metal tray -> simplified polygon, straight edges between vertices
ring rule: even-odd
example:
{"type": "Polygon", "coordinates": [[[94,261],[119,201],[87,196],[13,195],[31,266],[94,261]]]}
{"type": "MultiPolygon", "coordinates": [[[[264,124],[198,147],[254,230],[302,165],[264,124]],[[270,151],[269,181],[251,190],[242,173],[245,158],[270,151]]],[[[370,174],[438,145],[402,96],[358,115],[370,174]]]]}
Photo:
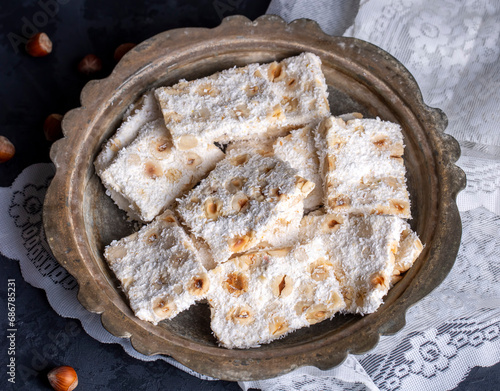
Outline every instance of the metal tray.
{"type": "Polygon", "coordinates": [[[440,110],[427,107],[411,74],[396,60],[378,47],[357,39],[327,36],[313,21],[303,19],[287,24],[276,16],[263,16],[252,22],[243,16],[231,16],[214,29],[196,28],[176,29],[159,34],[138,45],[121,60],[108,78],[89,82],[81,92],[81,107],[67,113],[63,121],[64,137],[53,145],[50,156],[58,169],[48,191],[44,207],[44,222],[48,241],[55,257],[79,281],[79,301],[91,312],[100,313],[104,327],[114,335],[130,339],[135,349],[144,354],[162,354],[171,356],[188,367],[200,373],[222,379],[235,380],[263,379],[286,373],[301,366],[312,365],[325,370],[340,364],[348,353],[363,353],[375,347],[381,335],[394,334],[404,326],[407,309],[434,289],[445,277],[454,263],[461,239],[461,223],[455,201],[456,195],[465,185],[465,174],[454,165],[460,154],[458,143],[443,132],[448,122],[440,110]],[[209,327],[209,307],[205,304],[198,304],[170,321],[164,321],[156,326],[135,317],[102,255],[103,249],[110,241],[132,232],[134,228],[106,194],[94,170],[93,162],[104,141],[113,134],[126,108],[148,89],[162,85],[170,85],[182,78],[195,79],[236,65],[277,60],[304,52],[313,52],[321,58],[329,90],[332,114],[360,111],[365,117],[376,117],[400,123],[403,129],[406,148],[404,156],[412,205],[412,227],[418,232],[425,248],[415,265],[388,294],[383,305],[376,313],[365,316],[341,316],[295,332],[284,338],[259,348],[243,350],[230,350],[218,347],[209,327]]]}

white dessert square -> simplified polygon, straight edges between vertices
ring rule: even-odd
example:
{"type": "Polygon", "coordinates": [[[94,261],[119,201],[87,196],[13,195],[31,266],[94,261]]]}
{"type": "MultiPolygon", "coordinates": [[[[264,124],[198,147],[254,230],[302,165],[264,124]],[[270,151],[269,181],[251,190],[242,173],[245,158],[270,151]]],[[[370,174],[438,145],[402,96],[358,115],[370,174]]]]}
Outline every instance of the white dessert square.
{"type": "Polygon", "coordinates": [[[136,102],[129,107],[124,115],[125,118],[115,133],[106,143],[97,157],[94,163],[96,170],[99,174],[106,169],[116,156],[119,150],[128,146],[137,136],[140,130],[146,123],[162,118],[161,112],[153,91],[148,91],[136,102]]]}
{"type": "Polygon", "coordinates": [[[240,68],[227,69],[213,75],[188,82],[183,81],[171,87],[159,87],[155,93],[161,108],[166,125],[171,131],[175,146],[183,151],[192,148],[200,143],[215,142],[227,143],[231,141],[261,138],[282,134],[291,127],[304,125],[329,115],[329,109],[327,88],[319,57],[311,53],[303,53],[298,56],[287,58],[282,61],[268,64],[253,64],[240,68]]]}
{"type": "Polygon", "coordinates": [[[201,144],[188,151],[180,151],[172,146],[170,135],[162,120],[158,119],[143,126],[135,140],[128,146],[120,150],[113,161],[100,175],[103,183],[108,189],[112,190],[111,197],[117,201],[116,195],[126,201],[127,210],[133,212],[133,216],[143,221],[150,221],[161,212],[172,205],[176,198],[188,191],[213,169],[216,163],[224,157],[224,153],[213,144],[201,144]]]}
{"type": "Polygon", "coordinates": [[[149,224],[143,227],[136,233],[112,243],[106,247],[104,255],[111,269],[121,283],[121,287],[129,299],[130,305],[136,316],[141,319],[155,324],[164,319],[170,319],[174,317],[180,312],[188,308],[196,301],[205,298],[209,285],[208,275],[202,264],[195,246],[179,224],[171,211],[166,211],[149,224]]]}
{"type": "Polygon", "coordinates": [[[231,151],[202,182],[179,201],[177,210],[187,226],[195,236],[204,240],[209,246],[215,261],[219,263],[224,262],[235,253],[245,252],[264,240],[269,231],[273,228],[280,218],[286,218],[292,208],[305,198],[313,188],[314,184],[296,175],[296,171],[283,161],[272,157],[266,157],[256,154],[231,151]]]}
{"type": "Polygon", "coordinates": [[[320,164],[324,187],[325,206],[328,212],[334,213],[338,212],[372,214],[384,214],[397,215],[404,218],[410,218],[410,206],[409,195],[406,187],[405,168],[402,156],[404,151],[403,136],[399,125],[378,119],[351,119],[346,122],[341,118],[330,117],[322,121],[318,128],[316,135],[316,144],[320,158],[320,164]]]}

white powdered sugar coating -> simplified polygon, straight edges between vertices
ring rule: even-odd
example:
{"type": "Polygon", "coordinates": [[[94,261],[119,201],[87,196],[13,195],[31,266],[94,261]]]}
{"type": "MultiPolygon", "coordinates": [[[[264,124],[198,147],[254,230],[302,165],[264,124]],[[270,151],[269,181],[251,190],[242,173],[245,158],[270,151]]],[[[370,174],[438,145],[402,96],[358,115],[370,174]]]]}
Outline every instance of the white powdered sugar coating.
{"type": "Polygon", "coordinates": [[[404,149],[402,132],[399,125],[378,119],[353,119],[345,122],[340,118],[331,117],[322,121],[317,130],[315,138],[319,153],[325,193],[325,208],[330,212],[393,214],[406,218],[410,218],[409,196],[406,187],[405,169],[402,157],[404,149]]]}
{"type": "Polygon", "coordinates": [[[225,142],[265,137],[282,133],[287,127],[306,124],[329,114],[327,87],[321,68],[321,61],[318,56],[310,53],[303,53],[295,57],[287,58],[279,63],[263,64],[253,64],[240,68],[233,68],[222,71],[211,76],[187,82],[183,81],[171,87],[159,87],[155,92],[161,107],[165,122],[172,134],[174,143],[177,147],[187,148],[197,142],[225,142]]]}
{"type": "Polygon", "coordinates": [[[286,163],[278,159],[250,153],[240,153],[236,150],[228,153],[225,159],[218,163],[215,169],[201,183],[178,202],[178,212],[192,233],[206,242],[210,248],[215,261],[219,263],[226,261],[232,254],[248,250],[264,240],[267,233],[281,217],[285,217],[291,208],[302,200],[312,189],[314,185],[295,175],[296,171],[286,163]]]}
{"type": "Polygon", "coordinates": [[[156,216],[171,205],[175,199],[190,189],[214,167],[216,163],[224,157],[224,153],[212,144],[201,144],[189,151],[180,151],[172,147],[169,133],[161,118],[143,125],[139,134],[130,145],[120,150],[114,160],[100,175],[104,185],[128,201],[128,209],[133,211],[142,221],[150,221],[156,216]]]}
{"type": "Polygon", "coordinates": [[[211,308],[211,327],[221,345],[228,348],[245,348],[256,347],[282,337],[295,330],[331,318],[344,307],[337,280],[333,277],[333,269],[324,263],[326,252],[320,241],[314,240],[307,244],[298,246],[292,250],[288,249],[261,251],[232,259],[209,272],[211,284],[207,297],[211,308]]]}
{"type": "Polygon", "coordinates": [[[132,309],[137,317],[155,324],[164,319],[173,317],[182,311],[190,307],[195,301],[203,299],[208,289],[208,277],[205,269],[202,265],[196,249],[191,241],[170,211],[166,211],[149,224],[143,227],[137,232],[118,241],[114,241],[106,247],[104,255],[110,267],[120,281],[122,288],[129,300],[132,309]]]}

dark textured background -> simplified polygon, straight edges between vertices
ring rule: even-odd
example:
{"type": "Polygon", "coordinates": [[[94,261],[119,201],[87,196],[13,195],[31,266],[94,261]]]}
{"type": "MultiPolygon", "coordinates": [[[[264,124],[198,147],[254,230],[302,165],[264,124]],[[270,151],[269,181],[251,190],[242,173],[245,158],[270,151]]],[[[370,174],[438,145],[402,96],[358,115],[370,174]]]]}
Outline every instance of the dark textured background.
{"type": "MultiPolygon", "coordinates": [[[[8,187],[24,168],[38,162],[49,162],[50,143],[45,140],[42,129],[43,121],[48,114],[55,112],[63,114],[68,110],[79,106],[79,93],[88,79],[76,73],[76,65],[85,54],[93,53],[103,58],[104,68],[99,77],[106,77],[114,67],[113,52],[118,45],[125,42],[140,42],[165,30],[181,27],[216,27],[224,16],[242,14],[253,19],[265,13],[270,0],[150,0],[142,2],[130,0],[111,1],[91,0],[0,0],[0,135],[5,135],[15,144],[17,151],[13,160],[0,165],[0,186],[8,187]],[[16,45],[14,34],[22,38],[33,34],[33,28],[48,33],[54,44],[53,54],[43,58],[32,58],[25,54],[23,44],[16,45]],[[51,4],[52,8],[45,12],[41,4],[51,4]]],[[[50,307],[43,290],[34,288],[23,280],[17,263],[0,255],[0,331],[2,335],[0,353],[0,390],[50,390],[45,374],[52,368],[59,365],[73,365],[78,372],[80,380],[79,390],[241,390],[236,383],[202,381],[163,362],[142,362],[127,355],[120,346],[100,343],[86,334],[79,321],[62,318],[50,307]],[[16,353],[17,373],[15,386],[7,382],[6,367],[8,357],[6,340],[7,320],[6,308],[7,282],[11,278],[16,279],[17,332],[16,353]]],[[[456,390],[500,390],[500,363],[491,368],[475,368],[456,390]]]]}

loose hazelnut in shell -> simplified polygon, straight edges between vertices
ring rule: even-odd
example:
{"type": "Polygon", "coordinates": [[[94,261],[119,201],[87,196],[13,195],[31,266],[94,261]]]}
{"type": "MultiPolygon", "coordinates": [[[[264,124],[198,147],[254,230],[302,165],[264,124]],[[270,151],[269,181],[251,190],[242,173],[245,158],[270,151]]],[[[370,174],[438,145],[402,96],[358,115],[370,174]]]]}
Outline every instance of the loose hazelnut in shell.
{"type": "Polygon", "coordinates": [[[61,125],[63,116],[60,114],[54,114],[49,115],[45,120],[43,126],[44,135],[47,140],[52,142],[63,137],[62,127],[61,125]]]}
{"type": "Polygon", "coordinates": [[[52,42],[46,33],[40,32],[31,37],[28,41],[26,45],[26,51],[30,56],[35,57],[42,57],[48,55],[52,50],[52,42]]]}
{"type": "Polygon", "coordinates": [[[102,61],[100,58],[93,54],[89,54],[82,58],[82,59],[79,63],[77,68],[80,73],[87,75],[91,75],[100,72],[102,69],[102,61]]]}
{"type": "Polygon", "coordinates": [[[13,144],[6,137],[2,136],[0,136],[0,163],[6,162],[7,161],[14,157],[15,152],[15,148],[13,144]]]}
{"type": "Polygon", "coordinates": [[[135,47],[137,45],[134,43],[124,43],[117,47],[114,53],[114,58],[116,62],[120,61],[123,56],[129,51],[135,47]]]}
{"type": "Polygon", "coordinates": [[[49,372],[47,376],[50,384],[54,390],[59,391],[71,391],[75,389],[78,384],[78,377],[76,371],[72,367],[68,366],[61,366],[53,369],[49,372]]]}

